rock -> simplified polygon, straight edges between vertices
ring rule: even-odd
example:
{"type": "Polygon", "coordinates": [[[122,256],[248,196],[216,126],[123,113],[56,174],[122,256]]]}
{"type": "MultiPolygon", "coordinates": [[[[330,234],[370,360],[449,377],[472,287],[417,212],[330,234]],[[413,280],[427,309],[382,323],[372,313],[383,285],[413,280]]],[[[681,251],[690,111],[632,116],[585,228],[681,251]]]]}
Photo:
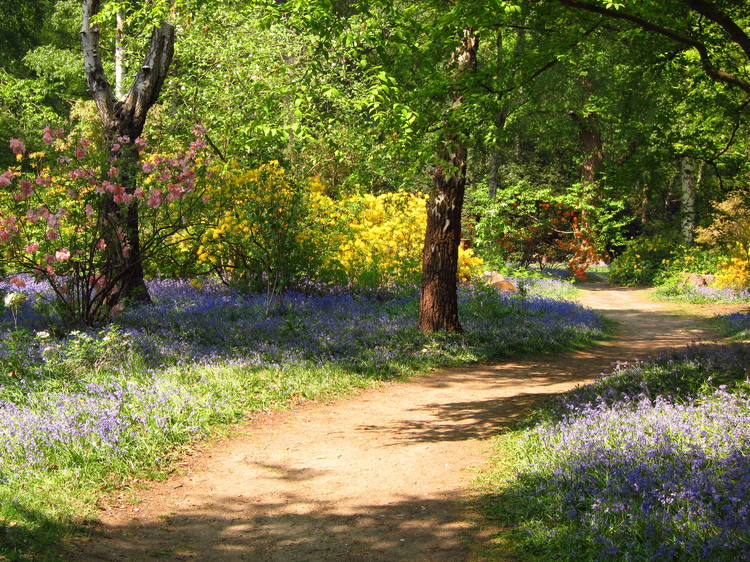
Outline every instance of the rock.
{"type": "Polygon", "coordinates": [[[682,287],[687,285],[697,287],[707,287],[716,281],[715,275],[707,274],[683,273],[682,278],[678,286],[682,287]]]}
{"type": "Polygon", "coordinates": [[[486,285],[491,286],[502,292],[516,294],[519,289],[511,282],[506,279],[498,273],[493,272],[484,276],[486,285]]]}

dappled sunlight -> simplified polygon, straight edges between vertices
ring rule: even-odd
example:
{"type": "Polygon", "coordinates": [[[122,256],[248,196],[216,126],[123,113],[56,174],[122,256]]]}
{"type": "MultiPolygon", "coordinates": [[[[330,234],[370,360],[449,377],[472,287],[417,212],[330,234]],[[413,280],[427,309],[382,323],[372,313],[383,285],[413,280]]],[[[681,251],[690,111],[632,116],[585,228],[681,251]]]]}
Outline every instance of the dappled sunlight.
{"type": "Polygon", "coordinates": [[[89,535],[85,554],[73,552],[72,559],[125,560],[176,559],[228,560],[267,560],[272,561],[305,560],[359,559],[376,561],[405,560],[468,560],[464,546],[470,539],[464,493],[456,490],[439,499],[404,496],[389,504],[359,504],[342,507],[326,501],[317,502],[303,493],[283,494],[268,502],[249,500],[246,505],[238,504],[236,497],[204,496],[195,498],[195,504],[177,514],[145,522],[140,521],[122,526],[98,528],[89,535]]]}

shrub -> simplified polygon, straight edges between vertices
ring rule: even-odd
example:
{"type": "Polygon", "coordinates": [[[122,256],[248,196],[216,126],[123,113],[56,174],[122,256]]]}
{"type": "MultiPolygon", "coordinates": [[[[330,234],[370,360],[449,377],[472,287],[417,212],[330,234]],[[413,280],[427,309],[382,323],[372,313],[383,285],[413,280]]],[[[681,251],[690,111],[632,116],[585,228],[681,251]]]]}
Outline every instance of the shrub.
{"type": "Polygon", "coordinates": [[[281,291],[290,283],[304,276],[312,276],[317,270],[327,243],[313,215],[312,193],[323,188],[316,180],[299,178],[286,170],[275,160],[247,171],[234,161],[218,171],[207,187],[208,204],[201,221],[184,233],[185,240],[197,240],[195,251],[197,262],[217,274],[225,283],[253,290],[281,291]]]}
{"type": "MultiPolygon", "coordinates": [[[[423,246],[427,220],[426,195],[403,192],[391,192],[378,195],[353,195],[338,201],[320,195],[317,205],[318,210],[334,209],[332,213],[318,218],[330,229],[336,231],[338,243],[324,264],[321,274],[323,279],[363,286],[375,286],[393,283],[416,282],[421,272],[423,246]]],[[[484,261],[470,249],[459,249],[459,279],[466,281],[480,274],[484,261]]]]}
{"type": "Polygon", "coordinates": [[[126,273],[135,251],[127,229],[135,216],[139,220],[140,248],[136,258],[142,260],[164,244],[169,235],[183,227],[182,218],[195,215],[190,209],[203,203],[197,181],[202,169],[199,155],[205,144],[201,139],[202,129],[196,129],[196,140],[187,152],[169,157],[159,156],[144,162],[141,169],[131,169],[135,157],[130,151],[143,151],[146,147],[144,139],[120,139],[103,153],[86,138],[76,138],[64,132],[47,128],[43,136],[47,152],[28,152],[23,142],[13,138],[9,144],[18,164],[0,175],[0,262],[9,271],[28,273],[48,282],[56,295],[57,309],[65,321],[91,325],[105,319],[120,309],[126,273]]]}
{"type": "Polygon", "coordinates": [[[590,231],[589,218],[583,209],[575,207],[566,197],[556,197],[548,190],[534,189],[523,182],[504,191],[502,196],[487,205],[476,227],[477,247],[482,255],[493,262],[493,266],[497,268],[510,261],[524,267],[536,262],[567,263],[571,272],[579,278],[585,278],[585,272],[589,265],[600,260],[600,256],[590,231]]]}
{"type": "Polygon", "coordinates": [[[675,284],[680,280],[682,272],[701,273],[715,273],[722,258],[717,252],[694,246],[687,246],[675,235],[659,235],[634,239],[624,252],[610,263],[610,280],[615,283],[627,286],[639,286],[655,284],[675,284]]]}
{"type": "Polygon", "coordinates": [[[750,258],[735,256],[730,258],[720,266],[720,272],[717,276],[717,284],[722,287],[737,289],[742,289],[750,287],[750,258]]]}
{"type": "Polygon", "coordinates": [[[722,287],[740,289],[750,287],[750,211],[746,199],[740,194],[734,193],[726,200],[716,205],[716,214],[714,220],[708,227],[697,229],[697,240],[701,242],[722,250],[728,257],[721,265],[717,280],[717,284],[722,287]]]}

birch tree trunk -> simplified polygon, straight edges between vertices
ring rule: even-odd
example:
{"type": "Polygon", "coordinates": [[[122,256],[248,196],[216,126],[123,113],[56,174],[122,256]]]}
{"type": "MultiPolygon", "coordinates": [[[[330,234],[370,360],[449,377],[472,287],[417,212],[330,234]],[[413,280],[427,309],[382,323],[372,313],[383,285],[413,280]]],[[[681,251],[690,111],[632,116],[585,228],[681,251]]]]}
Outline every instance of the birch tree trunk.
{"type": "MultiPolygon", "coordinates": [[[[113,179],[131,193],[135,192],[139,162],[139,153],[136,147],[136,141],[143,132],[148,112],[158,98],[174,54],[175,31],[173,26],[165,22],[153,30],[148,53],[140,67],[133,83],[124,99],[118,99],[105,76],[99,45],[100,37],[98,25],[92,24],[92,20],[101,10],[101,0],[83,0],[81,38],[87,82],[103,125],[105,150],[117,143],[121,148],[119,152],[121,164],[118,176],[113,179]]],[[[107,243],[107,262],[104,273],[111,281],[116,281],[119,287],[119,294],[112,298],[128,297],[143,301],[150,300],[144,281],[139,229],[138,206],[135,200],[127,205],[115,203],[112,194],[106,193],[101,196],[100,209],[102,236],[107,243]]]]}
{"type": "MultiPolygon", "coordinates": [[[[466,181],[466,173],[468,150],[457,124],[448,124],[448,133],[444,136],[438,157],[442,162],[433,173],[434,194],[427,203],[427,225],[424,246],[419,321],[419,329],[424,332],[445,331],[463,331],[458,318],[457,287],[458,251],[461,232],[461,217],[466,181]]],[[[457,76],[465,72],[473,72],[476,68],[478,38],[472,30],[465,29],[460,45],[456,49],[451,60],[457,76]]],[[[457,110],[463,103],[463,96],[458,86],[452,97],[453,110],[457,110]]]]}
{"type": "Polygon", "coordinates": [[[115,61],[115,96],[117,100],[122,100],[125,94],[124,87],[125,70],[124,63],[124,18],[122,13],[118,13],[116,17],[117,25],[115,39],[115,51],[114,55],[115,61]]]}

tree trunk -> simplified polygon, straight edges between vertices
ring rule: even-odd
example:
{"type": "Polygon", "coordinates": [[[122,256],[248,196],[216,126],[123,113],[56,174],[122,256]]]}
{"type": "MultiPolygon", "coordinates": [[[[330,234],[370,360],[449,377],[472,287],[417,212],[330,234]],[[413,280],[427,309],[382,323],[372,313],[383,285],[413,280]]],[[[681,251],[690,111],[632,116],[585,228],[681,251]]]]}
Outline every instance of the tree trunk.
{"type": "MultiPolygon", "coordinates": [[[[102,121],[104,133],[104,149],[108,150],[114,145],[119,145],[120,171],[115,180],[123,186],[126,192],[131,194],[135,191],[139,157],[136,142],[143,132],[148,112],[158,98],[174,54],[175,31],[173,26],[165,22],[152,31],[149,51],[145,58],[127,95],[121,100],[117,98],[106,78],[99,50],[99,28],[90,21],[100,12],[101,0],[83,0],[83,15],[81,35],[85,69],[88,85],[102,121]]],[[[116,204],[111,194],[103,194],[101,200],[102,236],[108,244],[108,262],[105,268],[108,278],[119,280],[119,292],[112,301],[125,297],[149,301],[148,293],[144,282],[139,227],[137,203],[116,204]]]]}
{"type": "MultiPolygon", "coordinates": [[[[569,115],[574,121],[578,129],[579,139],[583,149],[583,157],[580,170],[581,182],[587,189],[588,193],[584,193],[590,198],[583,203],[591,204],[597,197],[599,173],[604,159],[604,154],[598,116],[592,112],[587,112],[584,116],[574,111],[569,111],[569,115]]],[[[584,232],[590,231],[590,225],[588,209],[585,204],[580,213],[580,220],[577,230],[584,232]]],[[[585,92],[585,98],[587,102],[593,91],[594,85],[588,77],[582,76],[580,80],[585,92]]]]}
{"type": "Polygon", "coordinates": [[[119,11],[116,17],[117,25],[115,39],[115,96],[118,101],[124,99],[124,78],[125,74],[124,57],[124,17],[119,11]]]}
{"type": "Polygon", "coordinates": [[[681,213],[681,230],[683,239],[689,243],[693,242],[696,219],[695,210],[696,194],[696,190],[702,178],[703,166],[701,162],[696,171],[695,163],[689,156],[683,156],[680,160],[680,191],[681,213]]]}
{"type": "Polygon", "coordinates": [[[504,129],[507,118],[507,103],[496,115],[494,124],[495,128],[496,140],[491,149],[490,171],[488,181],[488,196],[490,201],[494,201],[497,195],[497,191],[500,184],[499,170],[503,154],[503,149],[498,139],[504,129]]]}
{"type": "MultiPolygon", "coordinates": [[[[458,251],[461,233],[461,217],[466,181],[466,171],[468,150],[456,123],[449,123],[447,127],[448,132],[442,141],[443,145],[438,157],[442,162],[433,173],[434,193],[427,205],[427,225],[424,244],[419,321],[420,330],[427,333],[437,331],[462,331],[458,316],[457,287],[458,251]]],[[[475,71],[478,42],[478,37],[470,30],[464,30],[462,42],[454,53],[451,62],[456,68],[457,77],[467,71],[475,71]]],[[[463,97],[458,86],[452,97],[452,107],[455,111],[462,105],[463,97]]]]}
{"type": "MultiPolygon", "coordinates": [[[[568,113],[575,123],[578,129],[579,139],[583,149],[583,158],[580,171],[581,177],[581,182],[586,185],[595,186],[598,181],[598,177],[604,158],[604,154],[600,129],[597,115],[588,111],[586,115],[582,115],[575,111],[569,111],[568,113]]],[[[585,90],[587,100],[593,90],[593,85],[589,79],[584,77],[581,80],[585,90]]]]}
{"type": "MultiPolygon", "coordinates": [[[[505,128],[510,110],[510,106],[509,102],[506,98],[495,115],[494,122],[494,127],[495,139],[491,149],[490,171],[488,181],[488,197],[490,201],[494,201],[497,195],[497,191],[500,186],[499,170],[504,152],[500,138],[505,128]]],[[[496,37],[496,46],[497,52],[494,72],[498,76],[502,75],[502,63],[503,41],[502,31],[498,30],[496,37]]],[[[524,43],[522,37],[523,31],[519,30],[519,38],[516,43],[515,50],[517,56],[521,56],[524,43]]]]}

